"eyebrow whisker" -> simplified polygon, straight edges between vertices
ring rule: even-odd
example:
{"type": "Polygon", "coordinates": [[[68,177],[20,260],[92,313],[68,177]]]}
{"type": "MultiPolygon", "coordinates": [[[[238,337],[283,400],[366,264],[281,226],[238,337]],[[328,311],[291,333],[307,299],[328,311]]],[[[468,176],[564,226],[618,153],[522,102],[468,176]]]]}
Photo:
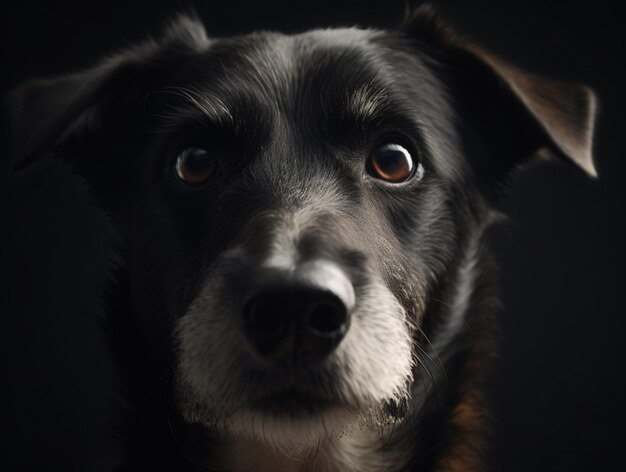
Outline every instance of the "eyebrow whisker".
{"type": "Polygon", "coordinates": [[[189,104],[212,122],[223,123],[233,126],[235,123],[235,119],[233,114],[222,100],[217,96],[199,92],[198,90],[192,87],[170,87],[159,90],[161,93],[170,94],[183,99],[185,103],[189,104]]]}

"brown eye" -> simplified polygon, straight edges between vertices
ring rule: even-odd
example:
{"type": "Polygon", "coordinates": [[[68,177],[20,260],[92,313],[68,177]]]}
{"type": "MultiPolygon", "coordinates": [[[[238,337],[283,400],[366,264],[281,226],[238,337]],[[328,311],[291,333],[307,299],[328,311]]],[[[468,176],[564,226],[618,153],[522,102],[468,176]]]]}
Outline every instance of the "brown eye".
{"type": "Polygon", "coordinates": [[[371,155],[369,161],[369,172],[374,177],[392,183],[400,183],[405,181],[413,176],[415,169],[415,164],[409,151],[399,144],[388,143],[378,147],[371,155]]]}
{"type": "Polygon", "coordinates": [[[175,172],[178,178],[183,182],[190,185],[196,185],[204,182],[215,174],[217,167],[217,159],[204,149],[197,147],[191,147],[182,151],[177,157],[175,164],[175,172]]]}

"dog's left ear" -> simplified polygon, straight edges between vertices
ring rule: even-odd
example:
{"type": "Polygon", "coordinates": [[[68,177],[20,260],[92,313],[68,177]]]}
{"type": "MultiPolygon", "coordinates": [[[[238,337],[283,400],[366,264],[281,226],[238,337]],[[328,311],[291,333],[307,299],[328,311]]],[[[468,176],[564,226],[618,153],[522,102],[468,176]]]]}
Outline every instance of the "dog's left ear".
{"type": "Polygon", "coordinates": [[[591,176],[597,176],[592,157],[593,132],[596,110],[596,97],[591,89],[582,85],[556,81],[525,72],[511,65],[480,47],[460,37],[446,24],[442,22],[430,6],[424,6],[417,9],[405,24],[405,32],[439,56],[454,97],[459,97],[460,106],[467,114],[467,119],[482,122],[481,134],[496,143],[493,153],[498,155],[499,162],[482,163],[491,166],[490,172],[500,178],[509,173],[514,166],[522,163],[524,159],[546,148],[554,154],[567,158],[591,176]]]}
{"type": "Polygon", "coordinates": [[[207,48],[210,41],[200,20],[191,12],[177,17],[158,40],[148,40],[107,58],[94,66],[81,72],[53,78],[32,80],[11,90],[4,98],[3,108],[7,118],[12,144],[13,169],[18,170],[71,139],[87,139],[91,136],[122,127],[131,119],[129,111],[131,104],[141,109],[152,88],[158,87],[163,70],[176,70],[178,61],[207,48]]]}

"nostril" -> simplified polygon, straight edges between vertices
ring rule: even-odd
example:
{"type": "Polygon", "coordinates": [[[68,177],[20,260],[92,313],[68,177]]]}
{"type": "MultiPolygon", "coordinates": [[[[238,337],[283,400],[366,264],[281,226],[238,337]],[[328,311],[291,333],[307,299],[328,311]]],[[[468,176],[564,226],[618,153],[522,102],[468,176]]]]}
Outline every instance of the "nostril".
{"type": "Polygon", "coordinates": [[[346,307],[338,300],[331,298],[313,303],[309,309],[307,315],[307,327],[312,334],[319,336],[333,336],[343,334],[347,328],[347,321],[348,319],[346,307]]]}
{"type": "Polygon", "coordinates": [[[249,330],[257,336],[272,336],[281,333],[287,323],[285,312],[277,307],[275,303],[267,300],[263,297],[256,297],[249,301],[246,305],[243,313],[245,322],[249,330]]]}

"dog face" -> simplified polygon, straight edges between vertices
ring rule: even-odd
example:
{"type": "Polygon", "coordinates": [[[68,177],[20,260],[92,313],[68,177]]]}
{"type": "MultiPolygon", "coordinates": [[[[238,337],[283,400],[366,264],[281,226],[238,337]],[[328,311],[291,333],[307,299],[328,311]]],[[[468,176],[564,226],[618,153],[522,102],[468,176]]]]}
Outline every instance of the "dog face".
{"type": "MultiPolygon", "coordinates": [[[[446,156],[459,151],[445,145],[446,133],[430,132],[419,123],[428,121],[434,130],[450,128],[445,111],[438,114],[430,101],[443,102],[440,90],[420,90],[410,79],[430,74],[418,61],[386,61],[387,48],[366,46],[381,39],[373,32],[342,30],[308,33],[300,36],[262,35],[238,40],[235,48],[227,40],[216,46],[217,55],[227,48],[226,57],[209,57],[208,62],[223,65],[200,79],[207,87],[188,91],[200,105],[236,128],[215,133],[219,136],[238,134],[219,151],[206,151],[223,159],[215,176],[197,187],[182,189],[195,199],[200,191],[203,201],[195,212],[207,222],[193,254],[208,255],[201,267],[182,271],[203,273],[196,291],[178,309],[179,382],[189,417],[278,442],[289,438],[314,443],[322,432],[344,427],[368,416],[381,420],[384,406],[407,399],[414,365],[412,335],[423,309],[415,294],[424,294],[430,281],[444,271],[455,246],[445,242],[436,253],[414,249],[434,246],[456,232],[454,210],[443,203],[453,176],[446,175],[446,156]],[[372,167],[385,164],[400,177],[384,177],[372,167]],[[230,221],[213,229],[216,221],[230,221]],[[439,151],[427,160],[430,149],[439,151]],[[221,191],[208,187],[225,185],[221,191]],[[211,91],[211,83],[222,88],[211,91]]],[[[197,153],[194,141],[184,144],[197,153]]],[[[195,218],[188,223],[197,232],[195,218]]]]}
{"type": "Polygon", "coordinates": [[[148,43],[113,58],[88,72],[50,81],[36,82],[15,91],[12,98],[18,165],[50,150],[67,160],[85,178],[119,230],[128,274],[131,312],[154,353],[174,352],[179,406],[187,420],[277,444],[310,443],[358,425],[379,426],[412,409],[426,350],[442,355],[462,324],[454,321],[463,315],[476,243],[490,218],[489,209],[510,171],[537,150],[547,147],[593,173],[589,150],[594,98],[586,88],[554,83],[522,73],[447,33],[424,9],[400,32],[351,29],[323,30],[288,36],[269,32],[228,39],[208,39],[198,22],[184,17],[157,43],[148,43]],[[426,344],[420,334],[426,317],[434,310],[435,294],[445,294],[452,309],[441,319],[435,348],[426,344]]]}

